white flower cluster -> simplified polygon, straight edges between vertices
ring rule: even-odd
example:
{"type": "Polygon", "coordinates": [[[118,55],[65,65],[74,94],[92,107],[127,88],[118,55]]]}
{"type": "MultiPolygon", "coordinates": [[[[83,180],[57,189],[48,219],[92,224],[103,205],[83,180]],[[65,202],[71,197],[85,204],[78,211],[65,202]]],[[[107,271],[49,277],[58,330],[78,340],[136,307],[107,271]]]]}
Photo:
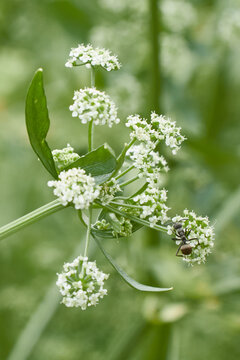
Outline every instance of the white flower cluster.
{"type": "Polygon", "coordinates": [[[159,132],[159,139],[160,139],[164,138],[165,142],[166,145],[170,147],[173,154],[175,155],[180,148],[181,143],[185,140],[185,137],[181,135],[180,130],[181,132],[181,127],[176,127],[176,122],[171,120],[162,115],[158,116],[155,112],[151,112],[151,123],[154,129],[159,132]]]}
{"type": "Polygon", "coordinates": [[[163,156],[161,156],[155,151],[150,148],[144,143],[140,143],[139,145],[135,145],[130,148],[127,152],[127,156],[133,161],[134,167],[138,169],[140,173],[139,177],[145,176],[148,183],[153,182],[157,184],[161,184],[161,175],[160,171],[162,170],[166,173],[169,169],[167,162],[163,156]]]}
{"type": "Polygon", "coordinates": [[[155,187],[155,184],[149,184],[145,191],[140,194],[136,196],[132,199],[134,203],[142,209],[139,211],[139,217],[148,221],[152,227],[160,222],[163,224],[170,218],[166,215],[169,209],[166,205],[167,197],[167,190],[155,187]]]}
{"type": "Polygon", "coordinates": [[[79,168],[73,168],[66,171],[62,171],[59,175],[59,180],[51,181],[47,182],[49,187],[54,187],[54,195],[56,195],[64,206],[69,203],[73,203],[76,209],[85,209],[89,208],[90,204],[99,196],[100,192],[100,187],[95,184],[94,178],[86,174],[84,170],[79,168]]]}
{"type": "MultiPolygon", "coordinates": [[[[192,248],[192,253],[189,255],[184,255],[183,258],[184,261],[192,265],[196,263],[200,264],[206,262],[206,256],[210,253],[212,248],[214,245],[214,229],[210,225],[208,217],[204,217],[198,216],[192,211],[185,209],[182,216],[177,215],[171,220],[174,222],[181,222],[184,230],[189,232],[188,239],[197,238],[188,242],[192,248]]],[[[168,233],[170,236],[173,232],[174,234],[172,226],[168,226],[168,233]]],[[[181,244],[181,240],[177,240],[175,244],[179,245],[181,244]]]]}
{"type": "Polygon", "coordinates": [[[117,109],[114,103],[109,96],[102,92],[93,88],[86,88],[74,92],[74,98],[73,96],[74,103],[69,108],[72,113],[72,117],[78,117],[84,125],[85,124],[92,121],[96,125],[103,125],[107,124],[110,128],[114,123],[117,124],[121,121],[117,116],[117,109]]]}
{"type": "Polygon", "coordinates": [[[145,142],[147,147],[150,149],[154,149],[159,141],[165,140],[166,145],[170,147],[174,156],[179,149],[181,144],[186,138],[180,134],[181,127],[176,127],[176,122],[172,121],[168,118],[162,115],[157,115],[154,111],[151,114],[151,123],[148,123],[146,119],[142,119],[139,115],[132,115],[127,118],[126,126],[130,128],[132,131],[130,135],[131,139],[135,139],[141,142],[145,142]]]}
{"type": "Polygon", "coordinates": [[[148,123],[146,119],[140,117],[140,115],[136,114],[137,115],[132,115],[128,116],[126,126],[130,128],[132,131],[130,135],[130,139],[135,139],[141,142],[146,142],[147,144],[150,148],[155,147],[155,145],[154,141],[156,141],[157,133],[156,131],[152,129],[151,125],[148,123]]]}
{"type": "Polygon", "coordinates": [[[64,66],[72,68],[74,66],[84,65],[88,68],[92,66],[100,66],[108,71],[120,69],[121,65],[118,60],[117,56],[112,55],[110,51],[103,48],[97,48],[95,49],[89,44],[85,46],[84,44],[80,44],[77,48],[72,48],[70,52],[68,60],[64,66]]]}
{"type": "Polygon", "coordinates": [[[82,310],[86,310],[90,306],[98,304],[99,299],[106,295],[107,291],[104,287],[104,282],[109,276],[98,269],[95,262],[90,262],[87,257],[79,256],[71,263],[65,263],[63,267],[63,272],[60,274],[56,274],[58,275],[58,279],[56,283],[58,287],[63,298],[62,303],[68,307],[81,307],[82,310]]]}
{"type": "Polygon", "coordinates": [[[116,193],[120,191],[121,191],[121,189],[118,182],[115,178],[112,178],[101,186],[101,188],[99,198],[103,204],[107,204],[113,200],[116,193]]]}
{"type": "Polygon", "coordinates": [[[63,170],[64,168],[80,158],[80,156],[76,153],[74,153],[74,149],[68,144],[67,143],[67,147],[60,150],[56,149],[52,151],[53,158],[56,165],[59,170],[63,170]]]}

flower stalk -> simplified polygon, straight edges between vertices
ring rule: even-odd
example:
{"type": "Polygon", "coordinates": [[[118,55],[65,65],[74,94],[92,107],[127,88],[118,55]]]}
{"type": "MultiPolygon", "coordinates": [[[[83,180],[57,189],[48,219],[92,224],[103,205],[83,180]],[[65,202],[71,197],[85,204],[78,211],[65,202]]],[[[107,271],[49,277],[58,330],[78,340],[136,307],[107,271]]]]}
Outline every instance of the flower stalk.
{"type": "Polygon", "coordinates": [[[125,182],[120,184],[120,187],[124,187],[139,179],[139,176],[138,175],[134,177],[125,182]]]}
{"type": "MultiPolygon", "coordinates": [[[[86,257],[87,256],[88,250],[91,234],[92,215],[92,209],[90,206],[89,211],[88,225],[87,232],[85,246],[84,253],[84,257],[86,257]]],[[[93,147],[93,139],[94,123],[92,119],[88,127],[88,150],[89,152],[92,151],[93,147]]],[[[95,70],[93,66],[91,66],[91,87],[94,88],[95,86],[95,70]]]]}
{"type": "Polygon", "coordinates": [[[87,229],[86,242],[85,241],[84,257],[86,257],[87,256],[89,244],[91,235],[91,231],[92,217],[92,210],[90,207],[89,212],[88,225],[87,229]]]}
{"type": "Polygon", "coordinates": [[[8,224],[5,225],[0,228],[0,240],[2,240],[7,237],[13,234],[23,228],[39,220],[56,212],[65,208],[60,202],[58,199],[57,199],[23,216],[13,221],[8,224]]]}

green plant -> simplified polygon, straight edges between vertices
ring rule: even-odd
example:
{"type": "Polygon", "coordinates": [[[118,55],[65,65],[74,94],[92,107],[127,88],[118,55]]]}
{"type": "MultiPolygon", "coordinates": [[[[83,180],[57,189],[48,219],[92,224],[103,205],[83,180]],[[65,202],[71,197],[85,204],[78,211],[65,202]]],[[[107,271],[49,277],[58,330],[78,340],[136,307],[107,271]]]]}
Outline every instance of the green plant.
{"type": "Polygon", "coordinates": [[[89,306],[94,305],[108,292],[103,287],[107,275],[97,269],[95,262],[89,262],[87,255],[90,239],[93,238],[107,259],[129,285],[141,291],[154,292],[168,291],[172,289],[147,286],[139,283],[127,275],[115,262],[103,247],[103,239],[127,237],[144,226],[176,236],[175,241],[182,253],[183,260],[190,264],[204,262],[213,245],[214,233],[207,217],[199,217],[192,211],[185,210],[182,216],[178,215],[171,219],[168,215],[167,198],[167,191],[162,187],[164,174],[169,170],[167,162],[160,152],[160,147],[163,141],[175,156],[185,138],[175,123],[165,116],[152,112],[149,121],[136,114],[128,116],[126,126],[131,130],[129,142],[125,144],[120,154],[116,157],[110,146],[105,144],[94,150],[94,127],[100,125],[112,126],[119,123],[116,107],[109,96],[95,88],[95,71],[99,66],[108,71],[120,69],[120,64],[116,56],[104,49],[95,49],[91,46],[80,45],[70,51],[70,58],[65,66],[69,67],[85,65],[91,72],[91,87],[75,91],[73,99],[74,103],[69,107],[73,117],[78,117],[83,124],[88,124],[88,153],[82,156],[74,151],[70,145],[61,150],[51,150],[46,140],[50,124],[47,107],[47,103],[43,85],[43,72],[41,68],[36,72],[29,89],[26,101],[26,124],[31,146],[46,169],[55,179],[48,182],[48,186],[54,188],[54,193],[58,199],[0,228],[0,240],[27,225],[68,206],[74,207],[78,213],[79,219],[86,228],[86,238],[84,254],[78,257],[71,263],[64,264],[63,272],[59,274],[57,284],[63,297],[63,303],[68,307],[77,306],[84,310],[89,306]],[[187,255],[181,248],[187,242],[191,251],[187,255]],[[184,238],[177,230],[176,223],[180,223],[184,233],[184,238]],[[136,187],[133,191],[129,191],[128,185],[133,183],[136,187]],[[129,174],[133,174],[129,180],[129,174]]]}

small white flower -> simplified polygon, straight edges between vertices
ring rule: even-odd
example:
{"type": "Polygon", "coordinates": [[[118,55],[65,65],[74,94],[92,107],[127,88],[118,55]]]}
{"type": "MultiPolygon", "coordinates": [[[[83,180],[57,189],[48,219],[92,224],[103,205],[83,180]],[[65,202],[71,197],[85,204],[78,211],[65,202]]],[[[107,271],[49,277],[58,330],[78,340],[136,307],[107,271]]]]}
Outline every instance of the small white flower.
{"type": "MultiPolygon", "coordinates": [[[[196,263],[200,264],[206,262],[206,256],[210,253],[212,248],[214,245],[214,230],[212,226],[210,226],[209,219],[206,217],[196,216],[195,212],[185,209],[182,216],[176,215],[172,220],[174,223],[179,221],[182,223],[183,229],[189,232],[188,239],[196,238],[196,239],[188,241],[192,248],[192,254],[183,256],[183,260],[191,265],[196,263]]],[[[175,244],[179,245],[182,243],[178,239],[175,244]]],[[[170,230],[168,226],[168,232],[170,235],[170,230]]]]}
{"type": "Polygon", "coordinates": [[[126,126],[130,128],[132,131],[130,135],[131,139],[135,139],[141,142],[146,142],[149,148],[154,148],[154,144],[151,140],[151,136],[153,131],[151,128],[150,124],[148,124],[147,120],[140,117],[140,115],[136,114],[137,115],[132,115],[128,116],[126,124],[126,126]]]}
{"type": "Polygon", "coordinates": [[[66,171],[62,171],[59,176],[59,180],[51,181],[47,182],[49,187],[54,187],[54,195],[58,196],[60,201],[64,206],[72,202],[76,209],[85,209],[89,208],[90,204],[99,196],[100,192],[100,187],[95,184],[94,178],[86,174],[84,170],[79,168],[73,168],[66,171]]]}
{"type": "Polygon", "coordinates": [[[165,144],[171,148],[173,154],[175,155],[180,148],[181,143],[185,140],[185,137],[180,134],[181,129],[180,127],[176,127],[176,122],[172,121],[168,118],[162,115],[158,115],[154,112],[152,112],[151,115],[151,123],[153,127],[158,133],[157,138],[159,138],[159,140],[163,139],[165,140],[165,144]]]}
{"type": "Polygon", "coordinates": [[[64,168],[80,158],[80,156],[76,153],[74,153],[74,149],[68,144],[67,143],[67,147],[60,150],[56,149],[52,151],[53,158],[56,165],[59,170],[63,170],[64,168]]]}
{"type": "Polygon", "coordinates": [[[100,66],[108,71],[120,69],[121,65],[118,60],[117,56],[112,55],[110,51],[103,48],[97,48],[95,49],[89,44],[85,46],[84,44],[80,44],[77,48],[72,48],[70,52],[68,61],[66,62],[65,66],[70,68],[74,66],[84,65],[88,68],[91,66],[100,66]]]}
{"type": "Polygon", "coordinates": [[[153,226],[160,222],[163,224],[170,218],[166,215],[169,209],[166,205],[167,197],[167,190],[157,188],[155,184],[150,183],[144,192],[136,196],[132,199],[133,203],[140,208],[137,215],[146,220],[149,221],[151,226],[153,226]]]}
{"type": "Polygon", "coordinates": [[[79,256],[71,263],[65,263],[63,267],[63,271],[61,274],[57,274],[58,278],[56,285],[58,286],[59,290],[63,297],[62,303],[69,307],[81,307],[82,310],[86,310],[87,307],[98,304],[99,299],[107,294],[107,290],[103,288],[104,282],[109,276],[98,269],[95,262],[90,262],[87,257],[79,256]]]}
{"type": "Polygon", "coordinates": [[[133,162],[134,167],[139,170],[140,174],[145,177],[147,182],[152,184],[155,183],[157,187],[162,181],[162,172],[167,172],[169,169],[167,162],[164,157],[159,155],[159,153],[149,148],[146,144],[142,142],[138,145],[134,145],[128,150],[127,155],[133,162]]]}
{"type": "Polygon", "coordinates": [[[110,128],[114,123],[117,124],[121,121],[117,116],[117,109],[114,103],[109,96],[102,92],[93,88],[86,88],[74,92],[74,98],[73,96],[74,103],[69,108],[72,113],[72,117],[78,117],[84,125],[85,124],[92,121],[96,125],[103,125],[107,124],[110,128]]]}

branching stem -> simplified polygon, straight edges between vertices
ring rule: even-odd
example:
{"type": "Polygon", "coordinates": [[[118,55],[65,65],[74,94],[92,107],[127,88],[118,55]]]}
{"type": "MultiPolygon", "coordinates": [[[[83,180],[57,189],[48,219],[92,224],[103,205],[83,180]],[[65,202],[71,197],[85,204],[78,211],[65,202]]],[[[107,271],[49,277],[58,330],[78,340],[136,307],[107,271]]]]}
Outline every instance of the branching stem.
{"type": "Polygon", "coordinates": [[[146,226],[153,229],[167,233],[167,231],[168,231],[166,226],[156,225],[152,225],[147,221],[134,216],[124,212],[125,211],[122,211],[117,208],[110,205],[104,205],[102,204],[98,201],[95,202],[98,203],[102,207],[110,211],[120,215],[131,220],[144,226],[146,226]]]}

